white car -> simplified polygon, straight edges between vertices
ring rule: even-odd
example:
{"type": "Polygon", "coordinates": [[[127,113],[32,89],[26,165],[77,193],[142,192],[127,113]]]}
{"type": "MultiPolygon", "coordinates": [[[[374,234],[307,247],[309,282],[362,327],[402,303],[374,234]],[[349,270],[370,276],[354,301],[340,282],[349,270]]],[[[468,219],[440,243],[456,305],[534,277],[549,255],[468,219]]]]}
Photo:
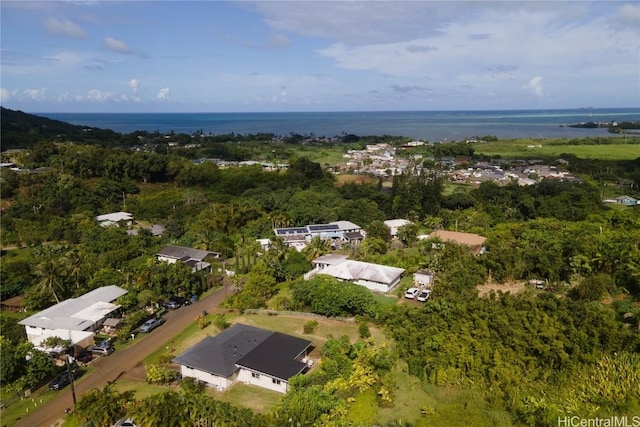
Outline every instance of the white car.
{"type": "Polygon", "coordinates": [[[164,323],[164,319],[162,318],[153,318],[148,320],[144,323],[142,325],[139,329],[140,332],[144,333],[148,333],[150,332],[157,327],[164,323]]]}
{"type": "Polygon", "coordinates": [[[418,288],[412,287],[405,292],[405,298],[410,299],[414,299],[419,293],[420,292],[418,288]]]}
{"type": "Polygon", "coordinates": [[[419,295],[417,296],[417,300],[421,302],[425,302],[429,299],[430,295],[430,291],[425,289],[425,290],[420,291],[419,295]]]}

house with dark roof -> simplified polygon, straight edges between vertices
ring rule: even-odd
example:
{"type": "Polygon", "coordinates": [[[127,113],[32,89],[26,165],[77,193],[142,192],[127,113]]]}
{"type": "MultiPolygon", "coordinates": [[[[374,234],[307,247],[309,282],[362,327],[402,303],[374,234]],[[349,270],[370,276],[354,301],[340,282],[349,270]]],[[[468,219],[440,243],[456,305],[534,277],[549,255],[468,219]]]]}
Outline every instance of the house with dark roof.
{"type": "Polygon", "coordinates": [[[158,260],[172,264],[178,262],[182,262],[191,268],[193,272],[210,269],[211,264],[204,260],[208,258],[220,258],[220,253],[185,247],[169,245],[166,245],[160,252],[156,254],[158,260]]]}
{"type": "Polygon", "coordinates": [[[307,356],[312,346],[311,341],[280,333],[242,324],[236,324],[214,336],[209,336],[172,360],[180,366],[182,377],[192,377],[208,386],[222,391],[227,389],[237,381],[284,393],[288,390],[288,381],[292,376],[303,373],[308,369],[307,356]]]}

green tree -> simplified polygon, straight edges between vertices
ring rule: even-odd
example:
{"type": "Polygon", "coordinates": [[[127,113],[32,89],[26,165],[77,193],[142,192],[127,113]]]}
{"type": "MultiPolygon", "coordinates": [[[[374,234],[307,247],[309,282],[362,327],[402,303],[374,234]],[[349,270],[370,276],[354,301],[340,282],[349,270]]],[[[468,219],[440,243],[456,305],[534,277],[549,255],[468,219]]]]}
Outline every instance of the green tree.
{"type": "Polygon", "coordinates": [[[115,391],[110,386],[106,386],[101,389],[94,389],[87,392],[81,396],[74,409],[74,416],[88,425],[93,425],[102,427],[111,426],[120,419],[128,415],[130,409],[134,401],[134,392],[130,390],[122,392],[115,391]]]}

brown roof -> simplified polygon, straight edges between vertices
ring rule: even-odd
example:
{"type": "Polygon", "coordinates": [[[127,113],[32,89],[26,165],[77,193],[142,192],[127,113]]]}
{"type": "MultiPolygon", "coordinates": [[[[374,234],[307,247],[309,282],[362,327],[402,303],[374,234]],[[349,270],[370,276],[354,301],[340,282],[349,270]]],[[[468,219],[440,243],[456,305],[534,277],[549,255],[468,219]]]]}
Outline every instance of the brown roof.
{"type": "Polygon", "coordinates": [[[474,253],[479,253],[486,239],[486,237],[471,233],[456,232],[452,231],[442,230],[436,230],[429,235],[429,238],[438,238],[445,242],[449,241],[454,242],[458,244],[470,246],[474,249],[474,253]]]}

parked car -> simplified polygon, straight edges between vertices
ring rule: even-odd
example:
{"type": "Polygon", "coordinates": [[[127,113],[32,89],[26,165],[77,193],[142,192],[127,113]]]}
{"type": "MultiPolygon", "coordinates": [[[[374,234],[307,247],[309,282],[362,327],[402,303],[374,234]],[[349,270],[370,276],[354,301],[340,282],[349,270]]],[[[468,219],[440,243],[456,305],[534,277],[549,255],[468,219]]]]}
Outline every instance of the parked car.
{"type": "Polygon", "coordinates": [[[176,296],[172,296],[174,297],[169,298],[169,301],[172,301],[177,303],[181,305],[182,306],[191,304],[191,300],[187,298],[176,296]]]}
{"type": "Polygon", "coordinates": [[[405,292],[405,298],[410,299],[414,299],[418,295],[420,291],[418,288],[412,287],[405,292]]]}
{"type": "Polygon", "coordinates": [[[109,355],[115,351],[115,349],[109,342],[103,341],[104,342],[100,342],[93,346],[88,349],[89,352],[95,355],[98,355],[105,356],[109,355]]]}
{"type": "Polygon", "coordinates": [[[136,427],[136,425],[131,418],[125,418],[127,419],[122,419],[116,422],[113,426],[114,427],[136,427]]]}
{"type": "Polygon", "coordinates": [[[428,290],[421,290],[418,296],[417,295],[417,300],[421,302],[425,302],[429,299],[430,295],[430,291],[428,290]]]}
{"type": "Polygon", "coordinates": [[[165,302],[164,303],[163,301],[162,306],[168,309],[174,310],[179,308],[182,306],[178,302],[171,300],[165,302]]]}
{"type": "Polygon", "coordinates": [[[154,318],[150,319],[145,322],[140,326],[139,331],[143,333],[148,333],[150,332],[157,327],[164,323],[164,319],[162,318],[154,318]]]}
{"type": "Polygon", "coordinates": [[[74,356],[74,359],[80,364],[85,364],[91,361],[93,356],[91,352],[86,351],[82,351],[74,356]]]}
{"type": "Polygon", "coordinates": [[[65,370],[58,374],[49,384],[49,388],[52,390],[58,390],[63,388],[71,383],[71,378],[76,379],[81,375],[81,372],[76,368],[70,370],[65,370]]]}

